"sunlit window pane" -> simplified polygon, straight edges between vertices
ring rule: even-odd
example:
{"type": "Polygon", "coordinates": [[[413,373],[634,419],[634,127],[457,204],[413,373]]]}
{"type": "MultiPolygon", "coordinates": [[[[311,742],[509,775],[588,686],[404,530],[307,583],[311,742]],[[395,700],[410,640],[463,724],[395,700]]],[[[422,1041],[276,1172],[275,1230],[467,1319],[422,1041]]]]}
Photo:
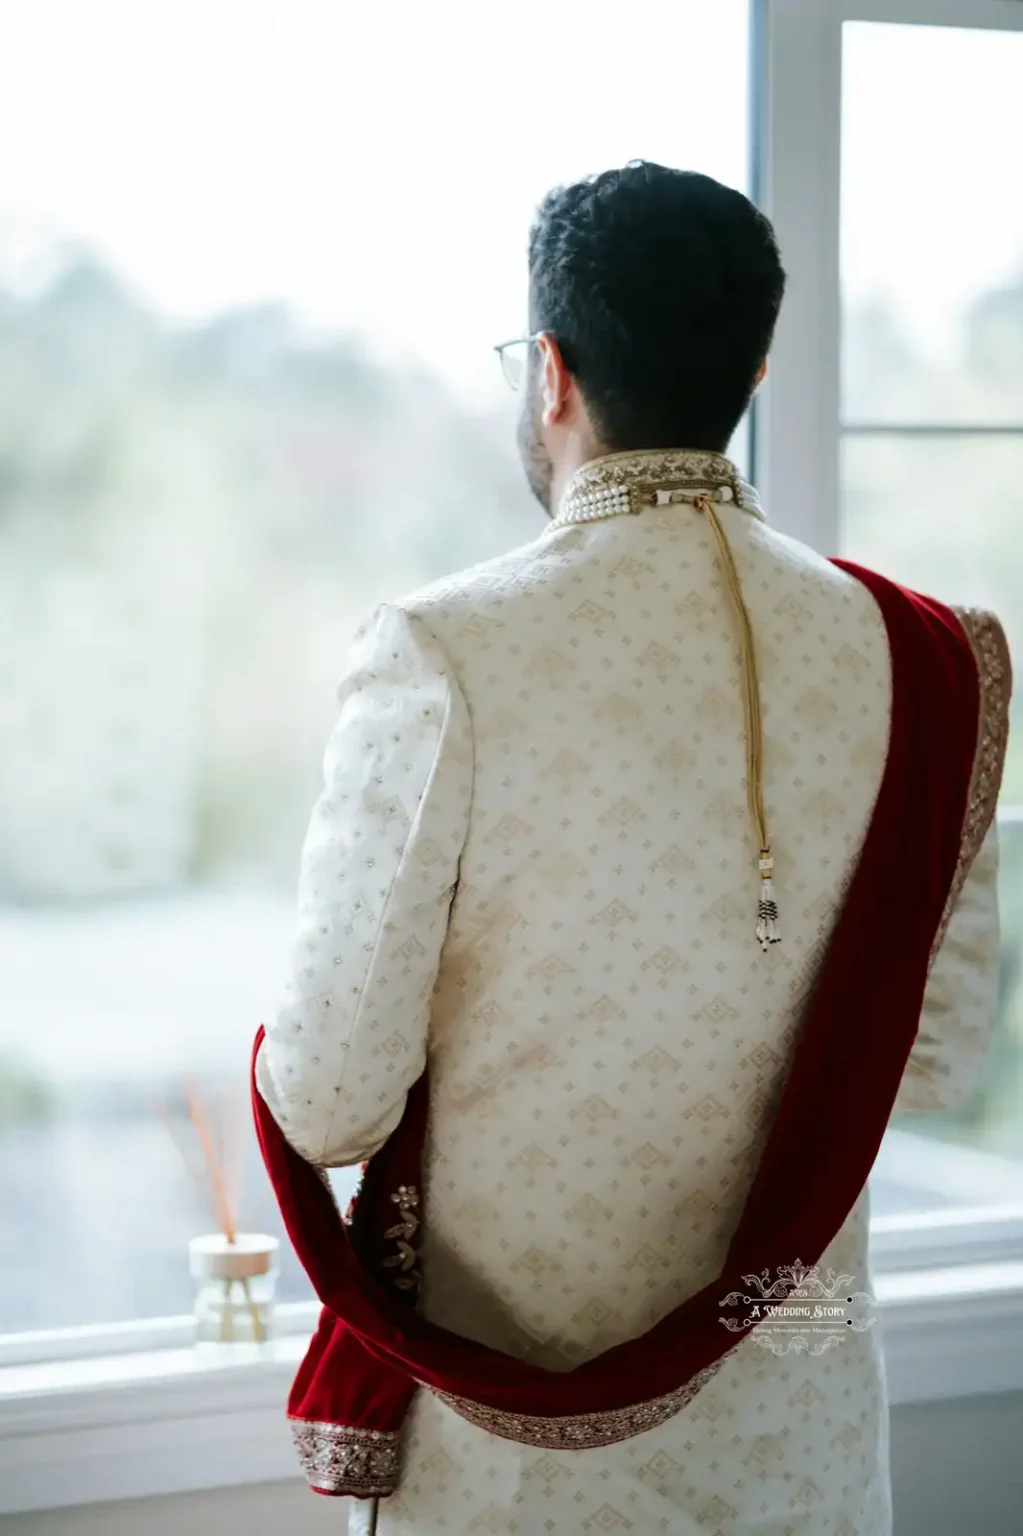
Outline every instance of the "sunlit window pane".
{"type": "MultiPolygon", "coordinates": [[[[991,608],[1002,618],[1015,656],[1023,655],[1023,562],[1018,531],[1023,449],[1023,205],[1005,191],[1018,180],[1016,146],[1023,135],[1023,34],[850,23],[844,29],[842,213],[843,351],[842,552],[947,602],[991,608]],[[969,112],[952,105],[970,99],[969,112]]],[[[888,1213],[1002,1203],[1018,1197],[1023,1141],[1023,837],[1015,806],[1023,804],[1020,697],[1017,692],[1003,794],[1001,892],[1002,940],[999,1011],[986,1077],[970,1102],[943,1115],[906,1117],[888,1137],[874,1174],[875,1209],[888,1213]]]]}
{"type": "Polygon", "coordinates": [[[1019,146],[1023,139],[1023,34],[951,28],[847,23],[843,30],[843,126],[841,255],[844,304],[842,416],[847,421],[1023,422],[1023,201],[1017,195],[1019,146]]]}
{"type": "MultiPolygon", "coordinates": [[[[186,1310],[186,1241],[212,1221],[160,1115],[177,1116],[187,1078],[211,1094],[232,1076],[240,1089],[253,1030],[271,1007],[290,929],[299,845],[314,797],[347,641],[360,615],[377,601],[531,538],[542,526],[514,458],[514,409],[491,346],[526,329],[525,236],[534,206],[549,185],[640,156],[703,170],[742,187],[747,169],[746,0],[635,0],[627,28],[596,24],[592,5],[527,0],[507,10],[457,0],[380,6],[211,0],[35,0],[4,15],[0,84],[0,938],[0,1332],[186,1310]]],[[[240,1212],[250,1228],[273,1223],[264,1185],[252,1170],[240,1212]]],[[[303,1295],[301,1275],[289,1260],[281,1295],[303,1295]]]]}

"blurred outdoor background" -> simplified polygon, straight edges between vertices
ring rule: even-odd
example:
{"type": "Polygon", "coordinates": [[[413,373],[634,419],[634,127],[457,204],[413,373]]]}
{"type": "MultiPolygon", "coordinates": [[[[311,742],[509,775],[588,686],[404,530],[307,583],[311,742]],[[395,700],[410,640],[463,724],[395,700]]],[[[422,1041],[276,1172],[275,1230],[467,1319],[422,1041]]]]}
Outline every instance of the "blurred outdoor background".
{"type": "MultiPolygon", "coordinates": [[[[527,103],[535,2],[505,32],[456,28],[475,70],[410,8],[400,39],[374,18],[307,0],[288,6],[288,28],[231,2],[131,5],[43,0],[8,36],[0,74],[0,962],[0,1332],[171,1314],[190,1307],[184,1245],[212,1222],[160,1116],[187,1080],[243,1093],[250,1037],[272,1008],[290,932],[298,858],[350,633],[374,603],[531,538],[542,527],[514,457],[514,411],[489,346],[525,329],[525,241],[531,209],[550,183],[640,155],[746,183],[745,0],[674,6],[681,41],[727,63],[727,110],[720,110],[721,69],[678,94],[645,90],[616,112],[616,82],[649,61],[640,45],[579,37],[569,7],[555,42],[581,82],[557,146],[527,103]]],[[[955,62],[941,33],[864,26],[848,38],[844,198],[843,552],[949,599],[995,607],[1023,656],[1023,210],[1004,197],[1023,130],[1018,95],[998,88],[1005,41],[989,35],[955,62]],[[957,131],[973,140],[949,150],[939,110],[953,65],[977,83],[957,131]],[[955,212],[925,168],[944,153],[969,159],[974,177],[955,212]],[[877,78],[913,66],[914,114],[896,91],[886,123],[877,78]],[[942,239],[950,219],[973,224],[973,239],[942,239]],[[899,195],[915,166],[915,209],[899,195]]],[[[1018,1198],[1023,1147],[1023,821],[1023,732],[1016,730],[1005,784],[1003,1002],[987,1080],[963,1110],[897,1128],[875,1173],[875,1209],[908,1212],[1018,1198]]],[[[243,1224],[278,1230],[262,1176],[251,1168],[243,1224]]],[[[303,1277],[286,1260],[283,1296],[305,1295],[303,1277]]]]}

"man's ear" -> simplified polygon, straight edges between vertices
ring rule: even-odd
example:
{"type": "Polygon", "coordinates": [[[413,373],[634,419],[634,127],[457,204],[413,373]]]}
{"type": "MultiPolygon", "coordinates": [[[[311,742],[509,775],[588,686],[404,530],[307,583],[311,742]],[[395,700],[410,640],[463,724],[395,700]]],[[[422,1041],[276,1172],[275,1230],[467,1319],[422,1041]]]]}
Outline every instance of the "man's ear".
{"type": "Polygon", "coordinates": [[[550,333],[541,332],[536,342],[540,355],[540,394],[542,422],[546,425],[554,425],[564,417],[571,393],[572,381],[557,342],[550,333]]]}
{"type": "Polygon", "coordinates": [[[754,389],[757,389],[763,383],[768,371],[768,363],[766,357],[761,364],[755,380],[754,389]]]}

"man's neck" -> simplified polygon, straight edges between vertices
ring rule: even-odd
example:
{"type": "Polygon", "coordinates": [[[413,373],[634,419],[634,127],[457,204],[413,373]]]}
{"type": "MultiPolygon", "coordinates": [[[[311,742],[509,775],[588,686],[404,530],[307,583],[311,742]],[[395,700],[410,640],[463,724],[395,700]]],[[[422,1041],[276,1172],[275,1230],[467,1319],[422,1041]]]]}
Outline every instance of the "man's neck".
{"type": "Polygon", "coordinates": [[[554,470],[551,488],[551,499],[549,515],[555,517],[566,491],[578,472],[587,464],[606,455],[610,450],[590,439],[585,439],[581,436],[570,439],[554,470]]]}

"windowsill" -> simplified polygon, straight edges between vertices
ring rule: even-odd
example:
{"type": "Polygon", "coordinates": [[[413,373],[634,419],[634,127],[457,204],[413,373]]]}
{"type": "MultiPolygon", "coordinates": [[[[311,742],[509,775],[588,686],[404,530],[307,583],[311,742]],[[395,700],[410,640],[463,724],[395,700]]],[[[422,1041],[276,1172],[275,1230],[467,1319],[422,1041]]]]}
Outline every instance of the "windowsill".
{"type": "Polygon", "coordinates": [[[307,1335],[293,1335],[262,1346],[193,1347],[11,1367],[0,1372],[0,1514],[294,1478],[299,1474],[284,1415],[286,1393],[307,1342],[307,1335]]]}
{"type": "MultiPolygon", "coordinates": [[[[284,1416],[285,1396],[308,1336],[298,1333],[267,1345],[164,1349],[12,1366],[0,1371],[0,1514],[297,1478],[298,1471],[284,1416]]],[[[879,1274],[875,1280],[885,1341],[889,1389],[893,1405],[1023,1389],[1023,1262],[1001,1262],[879,1274]]]]}

